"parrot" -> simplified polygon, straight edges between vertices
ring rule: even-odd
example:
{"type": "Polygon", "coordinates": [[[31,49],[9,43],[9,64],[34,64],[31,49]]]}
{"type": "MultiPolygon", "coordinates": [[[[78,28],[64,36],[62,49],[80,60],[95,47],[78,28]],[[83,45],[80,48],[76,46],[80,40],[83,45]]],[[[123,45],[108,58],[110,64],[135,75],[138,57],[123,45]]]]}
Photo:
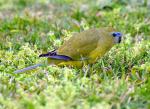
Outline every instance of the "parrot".
{"type": "MultiPolygon", "coordinates": [[[[116,44],[121,42],[122,38],[122,33],[117,31],[112,27],[103,27],[99,28],[93,28],[74,34],[66,41],[64,41],[64,42],[59,48],[44,54],[40,54],[39,57],[47,58],[47,64],[50,65],[55,65],[60,67],[67,66],[81,68],[86,65],[93,64],[97,62],[97,60],[104,56],[106,52],[107,52],[116,44]]],[[[30,66],[26,68],[19,70],[15,70],[17,71],[13,72],[17,74],[28,70],[30,70],[43,65],[44,64],[35,64],[37,65],[30,66]]]]}

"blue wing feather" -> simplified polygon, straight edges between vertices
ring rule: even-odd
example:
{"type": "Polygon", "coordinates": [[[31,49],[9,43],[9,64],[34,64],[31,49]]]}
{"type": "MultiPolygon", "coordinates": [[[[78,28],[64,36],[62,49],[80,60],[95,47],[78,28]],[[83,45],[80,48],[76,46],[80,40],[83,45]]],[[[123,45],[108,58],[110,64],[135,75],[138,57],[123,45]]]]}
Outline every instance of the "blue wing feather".
{"type": "Polygon", "coordinates": [[[72,58],[68,56],[62,55],[57,55],[57,53],[54,49],[54,51],[46,53],[47,54],[42,54],[38,56],[41,57],[45,57],[55,59],[69,61],[67,60],[72,60],[72,58]]]}

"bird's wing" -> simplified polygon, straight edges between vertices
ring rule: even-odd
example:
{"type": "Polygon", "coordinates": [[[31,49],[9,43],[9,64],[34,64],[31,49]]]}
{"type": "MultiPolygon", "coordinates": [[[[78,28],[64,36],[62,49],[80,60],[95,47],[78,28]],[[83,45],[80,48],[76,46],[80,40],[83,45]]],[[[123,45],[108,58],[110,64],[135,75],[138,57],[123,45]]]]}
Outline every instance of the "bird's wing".
{"type": "Polygon", "coordinates": [[[99,35],[97,29],[89,29],[91,30],[87,30],[72,36],[68,41],[67,41],[57,50],[59,55],[65,55],[70,57],[74,60],[87,59],[88,57],[88,53],[89,55],[91,51],[92,52],[95,48],[96,49],[99,38],[99,35]]]}
{"type": "Polygon", "coordinates": [[[48,52],[49,53],[39,55],[39,57],[45,57],[53,59],[62,60],[69,61],[67,60],[71,60],[73,59],[68,56],[62,55],[58,55],[56,50],[52,50],[54,51],[48,52]]]}

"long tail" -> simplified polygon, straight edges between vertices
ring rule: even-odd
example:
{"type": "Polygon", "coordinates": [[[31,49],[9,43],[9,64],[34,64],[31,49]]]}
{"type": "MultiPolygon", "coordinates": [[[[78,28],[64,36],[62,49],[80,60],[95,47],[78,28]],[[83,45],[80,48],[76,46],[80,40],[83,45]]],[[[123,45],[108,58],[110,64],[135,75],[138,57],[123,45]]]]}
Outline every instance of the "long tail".
{"type": "Polygon", "coordinates": [[[23,69],[14,71],[15,75],[16,74],[22,73],[28,70],[31,70],[43,65],[44,64],[35,64],[37,65],[30,66],[23,69]]]}

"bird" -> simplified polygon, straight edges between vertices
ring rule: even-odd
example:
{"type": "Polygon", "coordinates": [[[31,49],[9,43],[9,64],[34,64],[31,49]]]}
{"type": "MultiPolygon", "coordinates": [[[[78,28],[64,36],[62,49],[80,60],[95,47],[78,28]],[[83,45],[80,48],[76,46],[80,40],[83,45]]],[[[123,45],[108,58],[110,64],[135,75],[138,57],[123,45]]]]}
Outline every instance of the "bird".
{"type": "MultiPolygon", "coordinates": [[[[39,57],[42,58],[47,58],[47,64],[51,65],[55,65],[61,67],[65,66],[72,67],[82,68],[83,66],[96,63],[98,59],[99,59],[105,55],[114,45],[121,42],[122,38],[122,33],[117,31],[112,27],[102,27],[100,28],[92,28],[72,35],[72,37],[63,43],[59,48],[44,54],[40,54],[39,57]]],[[[37,65],[30,66],[26,68],[19,70],[15,70],[17,71],[13,72],[17,74],[28,70],[30,70],[43,65],[44,64],[35,64],[37,65]]]]}

